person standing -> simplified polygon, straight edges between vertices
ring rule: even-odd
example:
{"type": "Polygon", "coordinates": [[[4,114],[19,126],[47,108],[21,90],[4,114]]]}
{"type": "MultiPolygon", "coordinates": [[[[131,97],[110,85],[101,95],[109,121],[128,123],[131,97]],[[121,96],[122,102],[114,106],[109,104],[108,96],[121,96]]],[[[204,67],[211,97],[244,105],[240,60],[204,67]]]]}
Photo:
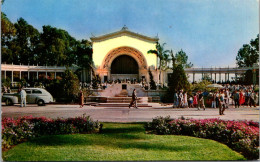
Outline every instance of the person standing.
{"type": "Polygon", "coordinates": [[[215,91],[212,95],[212,106],[210,107],[215,108],[216,108],[216,94],[215,91]]]}
{"type": "Polygon", "coordinates": [[[23,87],[20,92],[21,98],[21,107],[24,107],[22,106],[26,107],[26,97],[27,95],[25,90],[24,89],[23,87]]]}
{"type": "Polygon", "coordinates": [[[225,100],[224,102],[225,95],[223,91],[223,89],[219,95],[219,115],[224,115],[225,107],[225,100]]]}
{"type": "Polygon", "coordinates": [[[187,96],[187,92],[184,92],[183,98],[184,104],[184,108],[187,108],[188,106],[187,96]]]}
{"type": "Polygon", "coordinates": [[[190,96],[188,102],[188,106],[189,108],[193,108],[194,107],[193,104],[193,98],[194,97],[190,96]]]}
{"type": "Polygon", "coordinates": [[[183,107],[184,105],[183,91],[181,90],[180,89],[179,96],[179,108],[183,107]]]}
{"type": "Polygon", "coordinates": [[[193,97],[193,106],[196,108],[198,105],[198,96],[196,92],[193,97]]]}
{"type": "Polygon", "coordinates": [[[132,106],[135,107],[137,109],[138,109],[137,104],[137,98],[136,89],[134,89],[132,94],[132,98],[131,102],[129,106],[129,110],[132,106]]]}
{"type": "Polygon", "coordinates": [[[81,89],[79,96],[79,103],[80,107],[78,108],[83,108],[84,104],[84,94],[82,90],[81,89]]]}
{"type": "Polygon", "coordinates": [[[250,108],[252,106],[256,107],[256,104],[254,99],[256,94],[255,93],[253,90],[250,94],[249,99],[250,101],[249,102],[250,108]]]}
{"type": "Polygon", "coordinates": [[[233,97],[234,99],[235,104],[235,108],[239,108],[239,93],[235,90],[233,97]]]}
{"type": "Polygon", "coordinates": [[[225,103],[227,109],[229,106],[229,98],[230,96],[229,89],[226,89],[225,92],[225,103]]]}
{"type": "Polygon", "coordinates": [[[245,101],[244,94],[243,96],[242,90],[240,90],[239,97],[239,105],[242,106],[242,105],[245,101]]]}
{"type": "Polygon", "coordinates": [[[199,96],[198,100],[199,100],[198,102],[199,106],[198,104],[198,109],[199,111],[201,107],[202,108],[205,110],[204,99],[203,95],[200,91],[199,96]]]}
{"type": "Polygon", "coordinates": [[[179,104],[178,99],[178,93],[176,91],[174,94],[174,101],[173,108],[177,108],[179,104]]]}

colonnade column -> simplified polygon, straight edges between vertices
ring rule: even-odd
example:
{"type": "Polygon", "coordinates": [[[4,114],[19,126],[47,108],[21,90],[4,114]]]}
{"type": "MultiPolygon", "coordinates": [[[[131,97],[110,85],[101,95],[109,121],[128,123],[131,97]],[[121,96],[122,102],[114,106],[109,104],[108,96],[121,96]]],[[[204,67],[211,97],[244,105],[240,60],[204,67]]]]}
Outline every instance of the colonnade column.
{"type": "Polygon", "coordinates": [[[225,73],[225,82],[227,82],[227,73],[225,73]]]}
{"type": "Polygon", "coordinates": [[[193,73],[193,84],[195,81],[195,73],[193,73]]]}
{"type": "Polygon", "coordinates": [[[210,73],[211,77],[211,82],[213,78],[212,77],[212,73],[210,73]]]}
{"type": "Polygon", "coordinates": [[[47,79],[48,77],[47,76],[47,72],[46,70],[46,74],[45,78],[47,79]]]}
{"type": "Polygon", "coordinates": [[[11,71],[11,81],[13,84],[13,71],[11,71]]]}
{"type": "Polygon", "coordinates": [[[221,82],[221,73],[219,73],[219,82],[221,82]]]}
{"type": "Polygon", "coordinates": [[[215,74],[215,84],[216,82],[216,72],[215,74]]]}
{"type": "Polygon", "coordinates": [[[6,79],[6,69],[4,72],[4,79],[6,79]]]}
{"type": "Polygon", "coordinates": [[[230,81],[229,77],[229,73],[227,73],[228,75],[228,81],[230,81]]]}
{"type": "Polygon", "coordinates": [[[19,78],[21,81],[21,70],[19,73],[19,78]]]}

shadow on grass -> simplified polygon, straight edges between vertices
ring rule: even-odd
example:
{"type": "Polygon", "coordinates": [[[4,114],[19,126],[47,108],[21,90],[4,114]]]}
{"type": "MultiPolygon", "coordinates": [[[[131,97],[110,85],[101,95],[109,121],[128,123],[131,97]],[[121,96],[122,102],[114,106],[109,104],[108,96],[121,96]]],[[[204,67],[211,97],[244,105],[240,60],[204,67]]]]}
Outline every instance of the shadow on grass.
{"type": "Polygon", "coordinates": [[[104,128],[100,134],[87,134],[65,135],[60,135],[44,136],[27,141],[27,145],[40,146],[64,146],[62,147],[71,146],[90,146],[88,145],[95,146],[100,146],[110,148],[133,149],[141,149],[146,151],[151,150],[179,151],[192,151],[193,147],[178,145],[173,145],[169,146],[168,143],[164,144],[157,141],[155,142],[146,137],[143,126],[142,124],[136,125],[121,125],[115,124],[116,126],[109,124],[104,128]]]}

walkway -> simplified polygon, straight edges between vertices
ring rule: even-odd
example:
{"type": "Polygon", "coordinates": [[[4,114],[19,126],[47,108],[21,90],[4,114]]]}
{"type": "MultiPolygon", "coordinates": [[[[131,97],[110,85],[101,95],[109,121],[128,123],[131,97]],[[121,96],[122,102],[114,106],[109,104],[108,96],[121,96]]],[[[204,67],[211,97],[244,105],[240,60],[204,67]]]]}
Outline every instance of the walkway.
{"type": "Polygon", "coordinates": [[[259,121],[259,108],[241,108],[237,109],[233,108],[230,108],[225,111],[225,115],[222,116],[218,115],[218,109],[209,108],[205,110],[198,110],[194,108],[190,108],[174,109],[169,106],[156,106],[136,109],[132,108],[131,109],[118,107],[118,108],[101,107],[85,106],[81,108],[77,105],[50,105],[39,107],[36,105],[29,105],[25,108],[20,108],[18,104],[14,106],[2,106],[2,117],[15,117],[32,115],[33,116],[44,116],[50,118],[64,117],[63,118],[82,116],[85,113],[95,120],[98,120],[102,122],[135,122],[150,121],[157,116],[165,116],[169,115],[173,118],[178,118],[182,116],[186,118],[195,118],[199,119],[210,118],[218,118],[226,120],[248,120],[259,121]]]}

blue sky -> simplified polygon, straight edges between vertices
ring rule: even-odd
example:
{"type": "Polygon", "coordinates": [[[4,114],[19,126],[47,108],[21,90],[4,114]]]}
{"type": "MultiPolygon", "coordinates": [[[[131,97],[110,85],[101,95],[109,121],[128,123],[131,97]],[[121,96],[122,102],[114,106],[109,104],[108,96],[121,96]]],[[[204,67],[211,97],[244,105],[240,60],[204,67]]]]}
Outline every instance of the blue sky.
{"type": "Polygon", "coordinates": [[[176,52],[181,49],[185,51],[189,57],[189,61],[193,63],[195,67],[218,67],[235,66],[235,58],[239,49],[244,43],[249,43],[251,39],[255,39],[259,31],[259,0],[100,0],[96,1],[92,0],[6,0],[1,9],[12,22],[16,22],[18,18],[22,17],[41,32],[43,24],[67,30],[71,35],[77,39],[89,39],[92,33],[97,36],[120,30],[125,24],[131,31],[153,37],[158,34],[161,43],[167,43],[166,48],[172,49],[176,52]]]}

